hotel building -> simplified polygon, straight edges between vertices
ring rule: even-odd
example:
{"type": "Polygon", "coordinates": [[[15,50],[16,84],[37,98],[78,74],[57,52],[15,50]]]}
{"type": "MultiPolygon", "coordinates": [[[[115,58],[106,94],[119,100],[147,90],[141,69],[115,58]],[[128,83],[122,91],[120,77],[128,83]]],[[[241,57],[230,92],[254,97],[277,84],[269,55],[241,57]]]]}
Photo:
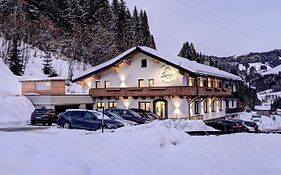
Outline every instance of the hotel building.
{"type": "Polygon", "coordinates": [[[226,116],[226,111],[230,111],[238,107],[237,98],[235,97],[236,89],[236,82],[241,80],[241,78],[229,73],[210,66],[191,61],[185,58],[163,54],[153,49],[146,47],[135,47],[128,50],[122,54],[108,61],[94,67],[73,77],[73,82],[76,82],[83,87],[84,92],[89,94],[93,99],[93,103],[94,109],[103,108],[139,108],[151,111],[164,119],[169,118],[208,119],[226,116]]]}

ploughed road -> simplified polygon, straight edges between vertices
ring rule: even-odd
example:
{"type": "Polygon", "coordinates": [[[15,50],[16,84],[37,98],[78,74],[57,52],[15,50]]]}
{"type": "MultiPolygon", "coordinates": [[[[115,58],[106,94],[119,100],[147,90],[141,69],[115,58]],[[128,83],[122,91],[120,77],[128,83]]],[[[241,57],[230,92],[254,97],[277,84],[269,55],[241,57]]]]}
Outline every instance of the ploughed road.
{"type": "Polygon", "coordinates": [[[10,126],[12,127],[8,126],[10,127],[0,127],[0,131],[9,132],[15,132],[24,131],[39,130],[48,129],[51,127],[49,126],[10,126]]]}

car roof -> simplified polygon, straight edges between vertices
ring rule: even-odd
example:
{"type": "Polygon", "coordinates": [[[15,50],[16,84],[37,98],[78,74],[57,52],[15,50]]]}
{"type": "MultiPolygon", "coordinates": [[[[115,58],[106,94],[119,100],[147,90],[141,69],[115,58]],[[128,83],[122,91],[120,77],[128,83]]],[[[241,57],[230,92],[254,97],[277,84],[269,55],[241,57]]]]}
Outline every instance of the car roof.
{"type": "Polygon", "coordinates": [[[101,113],[101,112],[93,110],[83,109],[67,109],[66,112],[76,111],[89,112],[101,113]]]}

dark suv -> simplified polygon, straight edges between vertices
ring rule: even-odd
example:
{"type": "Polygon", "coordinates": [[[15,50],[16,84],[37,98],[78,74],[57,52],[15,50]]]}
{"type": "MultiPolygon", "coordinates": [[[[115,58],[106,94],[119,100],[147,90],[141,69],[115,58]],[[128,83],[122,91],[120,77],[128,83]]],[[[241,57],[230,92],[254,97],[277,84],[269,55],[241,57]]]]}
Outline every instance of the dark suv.
{"type": "MultiPolygon", "coordinates": [[[[59,114],[57,124],[62,127],[68,129],[73,128],[91,130],[96,130],[101,128],[102,124],[102,113],[97,111],[89,110],[83,110],[75,109],[77,110],[72,109],[74,110],[67,110],[66,112],[59,114]]],[[[104,127],[108,129],[114,129],[125,126],[123,124],[117,121],[115,121],[104,115],[104,127]]]]}
{"type": "Polygon", "coordinates": [[[44,125],[48,124],[49,126],[52,125],[53,120],[53,116],[48,109],[44,108],[40,108],[42,109],[35,109],[31,115],[31,125],[34,125],[40,123],[44,125]]]}

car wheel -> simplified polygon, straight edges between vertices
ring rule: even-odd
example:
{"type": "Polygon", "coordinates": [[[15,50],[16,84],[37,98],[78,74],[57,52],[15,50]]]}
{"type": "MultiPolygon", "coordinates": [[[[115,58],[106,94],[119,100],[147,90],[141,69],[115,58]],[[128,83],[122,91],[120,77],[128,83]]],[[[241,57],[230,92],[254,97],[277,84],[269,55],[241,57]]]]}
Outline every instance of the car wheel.
{"type": "Polygon", "coordinates": [[[63,128],[67,129],[71,129],[71,126],[69,122],[65,122],[63,125],[63,128]]]}
{"type": "Polygon", "coordinates": [[[48,126],[51,126],[52,125],[52,121],[50,121],[49,123],[48,121],[48,126]]]}
{"type": "Polygon", "coordinates": [[[31,121],[31,125],[35,125],[35,121],[31,121]]]}

